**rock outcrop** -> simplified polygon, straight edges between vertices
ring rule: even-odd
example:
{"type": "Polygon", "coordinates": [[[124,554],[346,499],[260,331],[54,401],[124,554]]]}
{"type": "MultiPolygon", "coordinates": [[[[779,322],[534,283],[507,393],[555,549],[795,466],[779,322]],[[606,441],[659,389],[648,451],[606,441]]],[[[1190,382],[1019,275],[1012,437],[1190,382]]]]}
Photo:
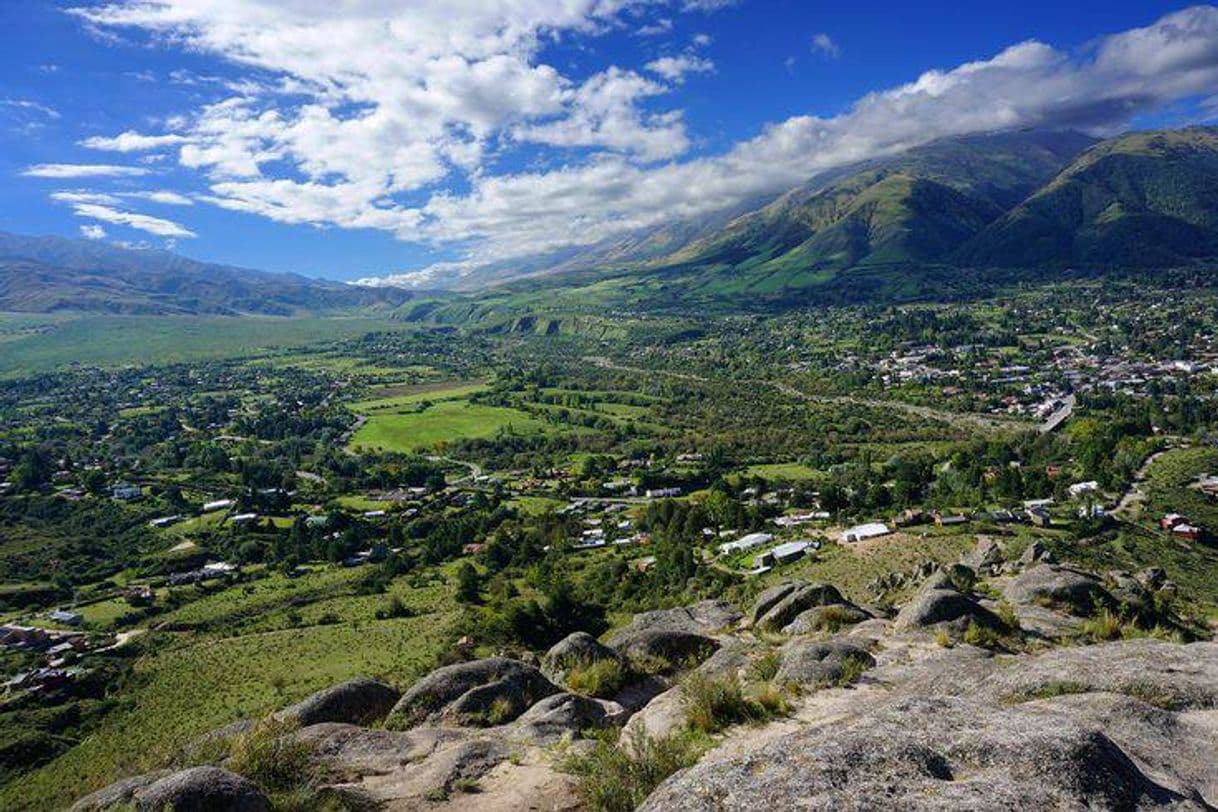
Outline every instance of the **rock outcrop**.
{"type": "Polygon", "coordinates": [[[583,666],[604,661],[622,662],[622,656],[613,649],[597,641],[595,637],[585,632],[574,632],[551,647],[541,659],[541,670],[548,678],[557,683],[565,683],[568,670],[575,666],[583,666]]]}
{"type": "Polygon", "coordinates": [[[801,685],[820,686],[837,684],[847,680],[861,671],[875,666],[876,662],[873,656],[863,648],[848,642],[834,640],[821,642],[806,642],[796,641],[787,645],[783,652],[776,676],[778,683],[794,682],[801,685]]]}
{"type": "Polygon", "coordinates": [[[535,667],[521,661],[500,657],[495,657],[440,668],[417,682],[398,701],[386,720],[386,727],[402,729],[425,722],[440,722],[459,725],[494,725],[511,721],[541,699],[561,691],[535,667]]]}
{"type": "Polygon", "coordinates": [[[1093,574],[1067,567],[1041,563],[1029,568],[1014,579],[1004,590],[1005,597],[1014,604],[1038,604],[1080,616],[1092,616],[1099,608],[1113,604],[1111,596],[1106,592],[1100,579],[1093,574]]]}
{"type": "Polygon", "coordinates": [[[846,716],[783,736],[731,758],[709,758],[665,782],[642,807],[654,811],[775,808],[866,808],[874,799],[893,809],[1138,809],[1156,807],[1208,810],[1218,801],[1218,644],[1183,645],[1143,640],[1051,651],[1041,655],[1015,657],[977,658],[966,652],[946,652],[925,662],[891,693],[862,702],[846,716]]]}
{"type": "Polygon", "coordinates": [[[126,810],[134,808],[138,812],[162,812],[169,809],[178,812],[269,812],[270,804],[258,786],[251,781],[224,769],[212,766],[200,766],[177,772],[157,773],[124,780],[80,800],[72,808],[77,812],[88,810],[126,810]]]}
{"type": "Polygon", "coordinates": [[[279,718],[302,727],[327,722],[339,722],[362,725],[369,725],[383,720],[402,696],[398,690],[384,683],[364,677],[358,677],[315,693],[300,702],[285,709],[276,714],[279,718]]]}
{"type": "Polygon", "coordinates": [[[755,627],[762,630],[779,631],[793,622],[798,615],[814,607],[845,603],[844,599],[838,590],[831,585],[815,582],[804,582],[791,585],[791,589],[776,596],[763,594],[754,608],[755,627]],[[765,604],[769,605],[764,611],[760,611],[765,604]]]}

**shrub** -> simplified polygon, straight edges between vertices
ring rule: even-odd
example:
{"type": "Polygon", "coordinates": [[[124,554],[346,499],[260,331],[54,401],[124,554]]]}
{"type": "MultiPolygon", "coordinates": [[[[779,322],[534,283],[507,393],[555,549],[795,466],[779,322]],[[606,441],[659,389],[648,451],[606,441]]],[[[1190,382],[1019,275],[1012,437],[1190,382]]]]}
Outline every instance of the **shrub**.
{"type": "Polygon", "coordinates": [[[314,774],[311,757],[312,749],[310,745],[293,737],[297,725],[279,720],[272,716],[260,721],[249,731],[236,737],[231,746],[228,768],[250,779],[268,791],[284,793],[311,785],[314,774]]]}
{"type": "Polygon", "coordinates": [[[842,668],[842,672],[834,684],[838,687],[843,687],[852,684],[857,681],[870,666],[862,657],[856,656],[847,656],[843,659],[842,668]]]}
{"type": "Polygon", "coordinates": [[[565,681],[566,687],[573,692],[587,696],[606,698],[615,695],[627,681],[628,677],[627,669],[621,661],[611,658],[592,660],[582,660],[571,665],[568,669],[565,681]]]}
{"type": "Polygon", "coordinates": [[[664,738],[652,738],[644,730],[636,733],[630,741],[629,751],[617,746],[613,731],[599,736],[592,751],[562,759],[559,763],[560,769],[578,777],[578,789],[588,809],[594,812],[631,812],[645,800],[662,781],[677,771],[693,765],[710,744],[705,736],[687,732],[664,738]]]}
{"type": "Polygon", "coordinates": [[[778,672],[782,658],[778,651],[771,651],[751,663],[748,668],[748,676],[753,680],[760,682],[768,682],[774,679],[778,672]]]}
{"type": "Polygon", "coordinates": [[[934,637],[935,641],[940,647],[947,648],[951,648],[953,644],[953,640],[945,627],[940,626],[935,632],[934,637]]]}
{"type": "Polygon", "coordinates": [[[996,613],[1007,629],[1017,630],[1021,627],[1018,615],[1012,605],[1007,600],[1001,600],[996,607],[996,613]]]}
{"type": "Polygon", "coordinates": [[[1086,693],[1089,689],[1085,684],[1073,681],[1055,680],[1041,685],[1023,690],[1010,696],[1007,701],[1016,703],[1041,699],[1046,699],[1060,696],[1086,693]]]}
{"type": "MultiPolygon", "coordinates": [[[[772,709],[776,706],[773,696],[767,696],[766,704],[746,695],[735,677],[713,678],[694,670],[681,681],[681,702],[685,715],[686,724],[690,729],[707,734],[718,732],[731,725],[744,722],[761,722],[775,715],[772,709]]],[[[780,706],[786,708],[785,699],[780,706]]]]}
{"type": "Polygon", "coordinates": [[[459,778],[454,781],[452,786],[456,791],[467,794],[474,794],[481,791],[481,787],[478,781],[472,778],[459,778]]]}
{"type": "Polygon", "coordinates": [[[1001,644],[1001,638],[997,631],[971,620],[963,636],[963,641],[970,645],[985,648],[994,648],[1001,644]]]}
{"type": "Polygon", "coordinates": [[[1124,630],[1124,624],[1120,617],[1109,609],[1105,608],[1093,618],[1084,622],[1081,629],[1084,634],[1097,641],[1106,641],[1120,638],[1124,630]]]}

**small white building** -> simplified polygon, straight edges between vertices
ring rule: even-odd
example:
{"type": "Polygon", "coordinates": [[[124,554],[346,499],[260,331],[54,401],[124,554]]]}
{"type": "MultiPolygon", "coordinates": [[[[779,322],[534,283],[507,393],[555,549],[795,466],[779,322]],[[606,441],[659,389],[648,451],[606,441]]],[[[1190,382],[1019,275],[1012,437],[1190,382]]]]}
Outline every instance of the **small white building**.
{"type": "Polygon", "coordinates": [[[1084,495],[1099,492],[1099,485],[1097,481],[1086,481],[1073,484],[1068,487],[1068,492],[1071,498],[1077,499],[1084,495]]]}
{"type": "Polygon", "coordinates": [[[872,522],[854,526],[843,531],[842,538],[843,542],[851,543],[884,536],[891,534],[893,532],[886,524],[878,522],[872,522]]]}
{"type": "Polygon", "coordinates": [[[773,540],[773,535],[768,533],[760,532],[756,532],[745,535],[733,541],[720,544],[717,549],[720,555],[728,555],[753,549],[767,544],[773,540]]]}
{"type": "Polygon", "coordinates": [[[234,503],[232,499],[222,499],[205,503],[202,507],[202,512],[206,513],[220,510],[224,510],[232,507],[234,503]]]}

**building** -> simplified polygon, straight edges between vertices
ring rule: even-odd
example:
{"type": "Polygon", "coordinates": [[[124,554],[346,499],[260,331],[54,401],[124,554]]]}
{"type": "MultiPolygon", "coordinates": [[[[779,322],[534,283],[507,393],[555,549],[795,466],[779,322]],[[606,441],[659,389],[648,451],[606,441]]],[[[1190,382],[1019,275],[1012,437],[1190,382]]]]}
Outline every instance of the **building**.
{"type": "Polygon", "coordinates": [[[843,531],[841,538],[843,542],[852,543],[884,536],[891,534],[893,532],[886,524],[878,522],[859,524],[843,531]]]}
{"type": "Polygon", "coordinates": [[[970,521],[967,516],[960,514],[944,514],[937,511],[934,515],[935,524],[940,527],[946,527],[962,525],[970,521]]]}
{"type": "Polygon", "coordinates": [[[1204,529],[1198,526],[1187,523],[1181,523],[1173,527],[1171,531],[1174,536],[1191,541],[1200,541],[1204,535],[1204,529]]]}
{"type": "Polygon", "coordinates": [[[1189,523],[1186,517],[1177,513],[1168,513],[1160,521],[1160,527],[1165,530],[1171,530],[1180,525],[1189,523]]]}
{"type": "Polygon", "coordinates": [[[202,507],[202,512],[206,513],[221,510],[225,510],[233,506],[234,503],[232,499],[222,499],[205,503],[202,507]]]}
{"type": "Polygon", "coordinates": [[[1099,490],[1099,485],[1097,481],[1087,481],[1074,484],[1068,487],[1068,492],[1071,498],[1076,499],[1088,494],[1097,493],[1099,490]]]}
{"type": "Polygon", "coordinates": [[[75,612],[67,610],[56,609],[48,613],[48,618],[54,622],[72,626],[79,625],[82,621],[82,616],[75,612]]]}
{"type": "Polygon", "coordinates": [[[758,555],[754,559],[754,567],[760,569],[793,562],[804,556],[809,549],[815,549],[817,545],[814,541],[804,540],[788,542],[778,545],[772,549],[758,555]]]}
{"type": "Polygon", "coordinates": [[[717,549],[720,555],[728,555],[753,549],[767,544],[773,540],[773,535],[768,533],[760,532],[754,532],[741,537],[733,541],[720,544],[717,549]]]}
{"type": "Polygon", "coordinates": [[[1047,510],[1042,507],[1032,507],[1027,510],[1027,514],[1030,521],[1035,525],[1039,527],[1047,527],[1051,526],[1052,520],[1051,516],[1047,510]]]}
{"type": "Polygon", "coordinates": [[[679,496],[682,492],[680,487],[665,487],[645,490],[645,496],[650,499],[665,498],[679,496]]]}
{"type": "Polygon", "coordinates": [[[142,498],[143,493],[141,488],[129,483],[122,482],[115,484],[112,488],[112,495],[114,499],[125,501],[133,501],[142,498]]]}

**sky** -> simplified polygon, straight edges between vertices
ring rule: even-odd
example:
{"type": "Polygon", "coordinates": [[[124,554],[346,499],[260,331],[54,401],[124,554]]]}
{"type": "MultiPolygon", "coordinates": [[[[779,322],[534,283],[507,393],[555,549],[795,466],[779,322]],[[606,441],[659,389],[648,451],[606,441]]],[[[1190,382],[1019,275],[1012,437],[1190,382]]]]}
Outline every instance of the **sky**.
{"type": "Polygon", "coordinates": [[[794,187],[819,171],[895,152],[944,136],[1025,127],[1077,128],[1102,136],[1130,129],[1212,122],[1218,114],[1218,6],[1136,0],[998,3],[766,0],[1,0],[0,16],[0,230],[170,249],[200,260],[328,278],[432,287],[476,280],[480,267],[598,243],[675,219],[704,214],[794,187]]]}

